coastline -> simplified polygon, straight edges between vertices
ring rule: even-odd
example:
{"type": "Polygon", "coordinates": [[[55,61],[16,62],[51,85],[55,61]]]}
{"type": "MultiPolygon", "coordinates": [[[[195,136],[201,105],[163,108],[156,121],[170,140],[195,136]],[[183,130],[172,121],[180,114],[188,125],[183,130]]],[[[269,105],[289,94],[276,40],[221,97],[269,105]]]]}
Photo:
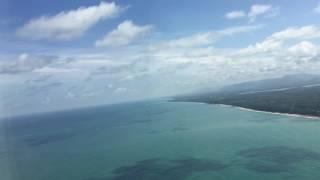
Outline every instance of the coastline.
{"type": "Polygon", "coordinates": [[[247,108],[239,106],[225,104],[211,103],[206,102],[186,101],[179,101],[171,100],[168,102],[186,102],[195,103],[206,104],[215,105],[223,107],[235,108],[241,110],[254,112],[265,113],[277,115],[287,116],[294,117],[304,118],[314,120],[320,120],[320,117],[316,116],[306,115],[299,114],[287,113],[274,112],[268,111],[257,110],[255,109],[247,108]]]}
{"type": "Polygon", "coordinates": [[[231,105],[225,104],[214,104],[216,105],[224,107],[230,107],[246,111],[256,112],[263,113],[273,114],[278,115],[294,117],[307,118],[307,119],[320,120],[320,117],[316,116],[305,115],[299,114],[283,113],[277,112],[265,111],[252,109],[248,108],[243,108],[245,107],[231,105]]]}

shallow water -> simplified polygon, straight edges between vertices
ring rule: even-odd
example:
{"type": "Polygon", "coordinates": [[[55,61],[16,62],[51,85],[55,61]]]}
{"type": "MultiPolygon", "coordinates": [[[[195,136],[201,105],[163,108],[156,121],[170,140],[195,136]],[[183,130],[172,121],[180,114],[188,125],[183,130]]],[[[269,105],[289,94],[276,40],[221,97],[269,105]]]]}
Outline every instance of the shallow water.
{"type": "Polygon", "coordinates": [[[142,102],[108,106],[14,118],[1,121],[0,126],[1,135],[0,142],[0,169],[1,179],[8,180],[145,180],[186,180],[197,179],[206,180],[233,179],[246,180],[255,179],[264,180],[291,179],[318,180],[320,176],[320,121],[301,118],[247,111],[229,107],[196,103],[183,103],[159,101],[142,102]]]}

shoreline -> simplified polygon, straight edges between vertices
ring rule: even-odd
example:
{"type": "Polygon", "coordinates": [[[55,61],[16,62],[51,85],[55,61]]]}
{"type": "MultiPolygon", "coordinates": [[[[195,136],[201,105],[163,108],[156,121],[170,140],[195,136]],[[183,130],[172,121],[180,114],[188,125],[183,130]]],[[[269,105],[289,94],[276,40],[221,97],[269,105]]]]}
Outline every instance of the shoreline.
{"type": "Polygon", "coordinates": [[[295,117],[303,118],[315,120],[320,120],[320,117],[316,116],[306,115],[299,114],[285,113],[276,112],[268,111],[259,110],[248,108],[243,107],[239,106],[224,104],[219,104],[203,102],[199,102],[185,101],[168,101],[171,102],[182,102],[197,103],[204,104],[215,105],[223,107],[228,107],[235,108],[241,110],[254,112],[265,113],[271,114],[284,116],[295,117]]]}
{"type": "Polygon", "coordinates": [[[307,119],[320,120],[320,117],[316,116],[314,116],[298,114],[285,113],[275,112],[259,110],[252,109],[250,108],[246,108],[239,106],[224,104],[213,104],[216,105],[224,107],[230,107],[246,111],[256,112],[263,113],[273,114],[278,115],[294,117],[307,118],[307,119]]]}

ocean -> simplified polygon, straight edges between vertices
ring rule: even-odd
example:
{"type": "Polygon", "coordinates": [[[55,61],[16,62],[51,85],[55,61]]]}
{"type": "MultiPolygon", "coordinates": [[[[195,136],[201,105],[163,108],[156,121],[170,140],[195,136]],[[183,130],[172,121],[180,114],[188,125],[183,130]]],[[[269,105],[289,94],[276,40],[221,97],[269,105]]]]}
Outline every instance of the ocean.
{"type": "Polygon", "coordinates": [[[3,119],[0,123],[0,180],[7,180],[214,180],[281,180],[285,179],[296,180],[320,180],[320,121],[301,117],[292,117],[283,115],[255,112],[224,106],[195,103],[169,102],[165,100],[150,101],[110,105],[59,112],[47,113],[3,119]]]}

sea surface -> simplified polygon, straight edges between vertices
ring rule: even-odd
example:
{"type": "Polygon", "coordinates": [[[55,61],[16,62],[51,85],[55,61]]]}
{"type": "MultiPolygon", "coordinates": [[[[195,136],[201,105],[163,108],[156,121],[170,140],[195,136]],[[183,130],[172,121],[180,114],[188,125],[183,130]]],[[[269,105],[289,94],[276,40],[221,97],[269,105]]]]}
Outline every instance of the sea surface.
{"type": "Polygon", "coordinates": [[[235,108],[197,103],[168,102],[164,100],[158,100],[123,104],[102,106],[98,107],[4,119],[0,120],[0,180],[7,180],[258,180],[320,180],[320,121],[295,117],[247,111],[235,108]]]}

